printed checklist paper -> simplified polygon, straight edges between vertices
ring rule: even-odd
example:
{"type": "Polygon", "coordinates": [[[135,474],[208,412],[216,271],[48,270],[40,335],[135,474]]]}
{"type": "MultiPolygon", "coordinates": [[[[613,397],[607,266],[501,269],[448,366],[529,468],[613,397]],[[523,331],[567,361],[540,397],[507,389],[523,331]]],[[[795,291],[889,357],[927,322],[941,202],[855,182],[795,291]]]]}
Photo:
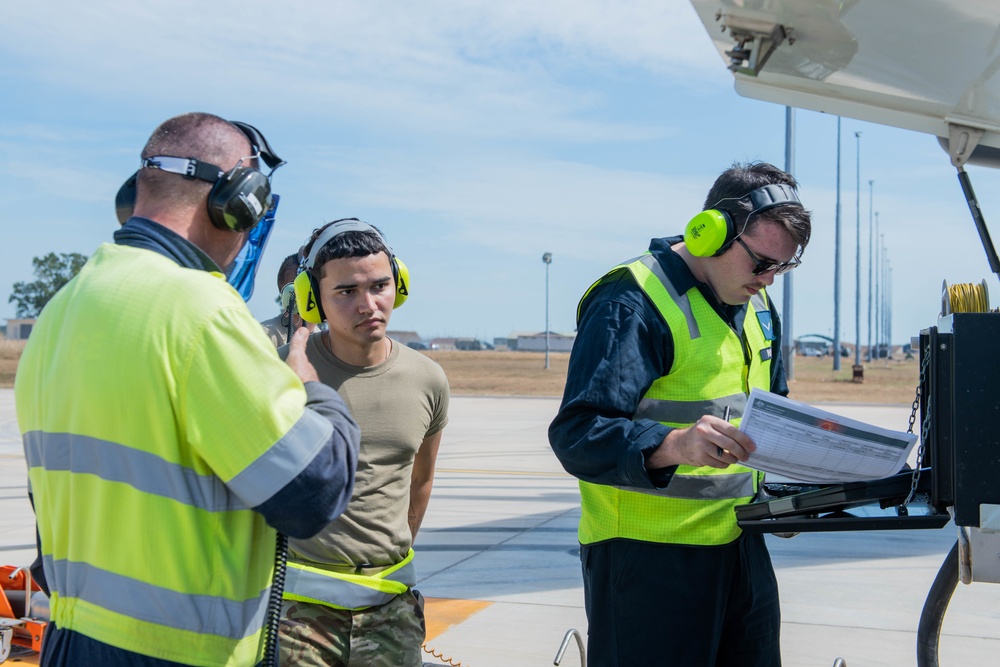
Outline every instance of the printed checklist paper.
{"type": "Polygon", "coordinates": [[[831,413],[769,392],[752,389],[739,429],[751,437],[757,447],[745,465],[752,468],[803,482],[828,483],[875,480],[894,475],[902,469],[917,439],[915,434],[888,430],[831,413]]]}

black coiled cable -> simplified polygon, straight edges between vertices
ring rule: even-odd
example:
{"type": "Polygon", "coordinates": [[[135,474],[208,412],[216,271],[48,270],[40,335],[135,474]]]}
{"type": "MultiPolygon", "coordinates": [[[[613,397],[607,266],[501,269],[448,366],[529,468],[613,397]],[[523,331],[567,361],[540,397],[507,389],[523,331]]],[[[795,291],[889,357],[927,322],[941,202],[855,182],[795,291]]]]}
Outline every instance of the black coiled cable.
{"type": "Polygon", "coordinates": [[[960,580],[959,544],[957,540],[941,565],[928,593],[919,621],[917,635],[917,667],[939,667],[939,641],[945,613],[960,580]]]}
{"type": "Polygon", "coordinates": [[[262,667],[278,667],[278,639],[287,564],[288,548],[288,540],[287,536],[279,532],[276,540],[275,563],[274,574],[265,617],[266,623],[264,630],[264,655],[262,667]]]}

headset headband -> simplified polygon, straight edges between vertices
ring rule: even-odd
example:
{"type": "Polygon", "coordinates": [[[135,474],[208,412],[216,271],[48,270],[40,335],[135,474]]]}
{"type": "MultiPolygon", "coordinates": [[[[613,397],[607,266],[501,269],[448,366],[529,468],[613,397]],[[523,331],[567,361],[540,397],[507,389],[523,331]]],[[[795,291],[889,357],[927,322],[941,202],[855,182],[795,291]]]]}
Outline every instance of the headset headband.
{"type": "Polygon", "coordinates": [[[779,206],[786,205],[795,205],[803,207],[795,189],[791,186],[784,184],[769,184],[755,189],[740,197],[729,197],[718,200],[709,210],[722,210],[730,221],[732,215],[718,205],[728,201],[742,201],[749,200],[751,208],[744,221],[743,227],[734,237],[742,236],[751,218],[779,206]]]}
{"type": "Polygon", "coordinates": [[[802,206],[801,202],[794,188],[784,184],[768,184],[752,191],[744,197],[749,199],[753,210],[748,214],[748,218],[759,214],[778,206],[790,204],[802,206]]]}
{"type": "Polygon", "coordinates": [[[206,162],[200,161],[195,158],[183,158],[171,156],[151,156],[142,160],[141,167],[146,168],[154,168],[191,178],[205,181],[215,184],[225,173],[218,167],[206,162]]]}
{"type": "Polygon", "coordinates": [[[379,231],[370,225],[357,219],[352,218],[336,221],[328,225],[312,245],[309,254],[302,267],[311,270],[320,251],[325,245],[337,236],[344,233],[353,231],[362,232],[374,232],[385,246],[390,259],[393,255],[384,237],[379,231]]]}
{"type": "MultiPolygon", "coordinates": [[[[154,168],[192,178],[209,182],[214,184],[225,174],[224,170],[212,164],[193,158],[182,158],[174,156],[152,156],[142,160],[141,167],[148,168],[154,168]]],[[[259,154],[260,159],[273,171],[287,162],[276,155],[266,139],[257,129],[246,123],[239,121],[229,121],[246,136],[251,145],[252,152],[259,154]]]]}

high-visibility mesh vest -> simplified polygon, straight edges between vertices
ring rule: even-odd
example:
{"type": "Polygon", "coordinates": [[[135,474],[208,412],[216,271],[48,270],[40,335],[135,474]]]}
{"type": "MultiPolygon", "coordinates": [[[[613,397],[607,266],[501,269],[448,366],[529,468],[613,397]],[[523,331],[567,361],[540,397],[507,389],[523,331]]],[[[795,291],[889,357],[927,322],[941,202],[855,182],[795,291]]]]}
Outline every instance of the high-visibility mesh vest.
{"type": "MultiPolygon", "coordinates": [[[[674,345],[674,362],[667,375],[654,381],[640,402],[633,419],[652,419],[673,427],[688,427],[704,414],[723,417],[727,406],[731,408],[731,422],[738,425],[751,387],[770,388],[770,342],[763,329],[770,326],[770,315],[764,291],[754,296],[746,310],[743,340],[722,320],[696,287],[680,295],[651,253],[612,269],[608,275],[628,269],[669,326],[674,345]]],[[[580,481],[582,512],[578,538],[583,545],[615,538],[623,538],[662,543],[697,545],[717,545],[729,543],[740,535],[733,507],[751,501],[763,475],[737,463],[724,469],[680,465],[665,489],[623,488],[580,481]]]]}
{"type": "Polygon", "coordinates": [[[303,469],[331,435],[331,423],[305,407],[303,384],[282,361],[236,291],[220,275],[184,268],[152,251],[105,244],[43,310],[22,355],[16,380],[16,408],[23,437],[47,580],[52,590],[51,618],[57,625],[126,651],[191,665],[246,667],[261,660],[261,636],[272,575],[276,534],[252,508],[269,499],[303,469]]]}
{"type": "Polygon", "coordinates": [[[321,604],[338,609],[359,610],[385,604],[398,595],[407,591],[416,583],[415,570],[413,563],[414,552],[411,548],[406,557],[399,563],[372,575],[345,573],[293,561],[289,561],[283,595],[284,599],[321,604]]]}

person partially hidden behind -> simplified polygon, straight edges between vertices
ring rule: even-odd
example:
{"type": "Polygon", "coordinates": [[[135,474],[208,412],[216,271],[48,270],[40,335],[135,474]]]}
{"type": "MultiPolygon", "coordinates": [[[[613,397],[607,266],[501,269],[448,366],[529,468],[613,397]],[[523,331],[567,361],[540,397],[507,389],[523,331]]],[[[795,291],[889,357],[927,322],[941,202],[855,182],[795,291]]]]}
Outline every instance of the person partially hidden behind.
{"type": "Polygon", "coordinates": [[[572,351],[562,404],[549,429],[550,444],[565,469],[579,479],[582,509],[579,531],[586,611],[589,623],[588,664],[599,666],[675,665],[687,667],[774,667],[780,665],[780,614],[777,584],[762,534],[743,534],[736,521],[734,506],[750,501],[762,484],[762,475],[743,465],[756,446],[738,427],[750,390],[756,387],[786,396],[778,315],[766,291],[776,276],[797,266],[811,234],[811,215],[800,203],[792,176],[767,163],[737,164],[720,175],[709,191],[702,211],[687,224],[683,236],[652,239],[649,251],[612,269],[585,293],[578,306],[578,334],[572,351]]]}
{"type": "Polygon", "coordinates": [[[387,337],[386,329],[394,309],[402,305],[408,295],[409,277],[404,263],[396,258],[378,229],[356,219],[344,219],[317,229],[300,251],[303,261],[294,285],[299,312],[307,322],[326,322],[328,330],[312,333],[305,351],[322,381],[339,391],[361,428],[362,438],[354,493],[346,511],[312,539],[291,539],[279,644],[282,666],[420,667],[425,628],[422,597],[416,589],[412,546],[428,506],[437,452],[448,417],[449,387],[444,371],[431,359],[387,337]]]}
{"type": "Polygon", "coordinates": [[[271,340],[273,345],[278,348],[288,343],[289,331],[293,332],[304,326],[311,332],[315,324],[302,322],[295,305],[292,285],[297,274],[299,259],[297,252],[285,257],[280,266],[277,275],[278,300],[281,306],[281,311],[277,316],[260,322],[265,332],[271,340]]]}
{"type": "Polygon", "coordinates": [[[320,381],[305,354],[307,331],[296,332],[283,364],[228,276],[251,294],[255,268],[234,261],[247,244],[246,257],[258,258],[273,218],[262,222],[273,205],[269,176],[259,170],[260,159],[273,168],[280,162],[256,128],[203,113],[190,113],[167,120],[155,130],[142,151],[141,167],[118,195],[123,226],[45,306],[24,349],[15,380],[16,411],[24,445],[45,580],[51,597],[51,618],[43,642],[41,664],[50,667],[104,667],[253,666],[265,659],[265,610],[270,596],[278,531],[297,538],[310,538],[342,512],[352,494],[360,432],[342,399],[320,381]]]}

